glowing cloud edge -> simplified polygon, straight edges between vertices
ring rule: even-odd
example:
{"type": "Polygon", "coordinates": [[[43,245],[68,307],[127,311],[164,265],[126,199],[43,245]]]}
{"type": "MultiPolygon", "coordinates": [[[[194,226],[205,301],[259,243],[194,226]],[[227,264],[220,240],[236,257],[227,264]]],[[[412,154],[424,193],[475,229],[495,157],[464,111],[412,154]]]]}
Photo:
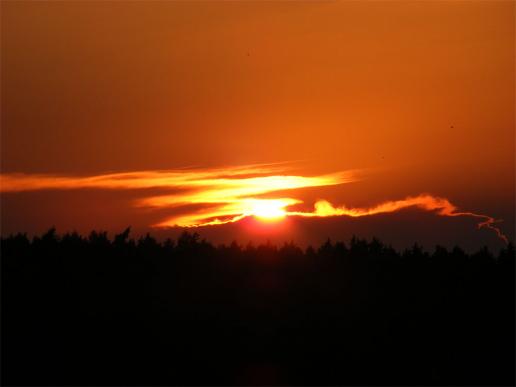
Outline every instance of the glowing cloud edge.
{"type": "Polygon", "coordinates": [[[302,176],[285,174],[288,169],[282,162],[273,164],[257,164],[233,167],[189,170],[167,170],[111,173],[89,176],[74,176],[23,174],[0,174],[0,193],[13,193],[27,191],[52,190],[99,189],[112,190],[137,190],[154,188],[179,190],[173,194],[156,195],[137,200],[133,203],[135,207],[158,208],[175,208],[193,204],[209,205],[206,208],[185,214],[176,215],[151,226],[154,227],[197,227],[233,223],[250,216],[259,217],[268,211],[273,215],[307,217],[330,217],[341,216],[358,217],[389,213],[412,207],[450,217],[464,216],[478,219],[478,228],[487,228],[495,232],[502,241],[508,244],[508,238],[495,224],[503,221],[487,215],[466,211],[461,211],[446,198],[425,194],[410,196],[400,200],[386,201],[368,208],[348,208],[344,206],[336,207],[326,200],[319,200],[315,204],[312,212],[288,211],[288,207],[303,202],[294,198],[284,198],[264,199],[259,196],[280,191],[291,191],[303,188],[339,185],[359,181],[360,170],[350,170],[316,176],[302,176]]]}

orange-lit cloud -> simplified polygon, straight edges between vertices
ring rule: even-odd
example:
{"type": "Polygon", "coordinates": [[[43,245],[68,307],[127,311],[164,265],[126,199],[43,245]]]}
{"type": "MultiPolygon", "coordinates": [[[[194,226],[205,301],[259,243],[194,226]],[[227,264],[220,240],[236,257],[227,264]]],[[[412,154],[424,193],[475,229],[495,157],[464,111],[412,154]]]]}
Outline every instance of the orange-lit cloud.
{"type": "Polygon", "coordinates": [[[485,227],[495,231],[500,239],[508,244],[508,239],[495,224],[501,221],[487,215],[461,211],[447,199],[426,194],[422,194],[414,197],[408,197],[402,200],[388,201],[372,207],[366,208],[348,208],[344,206],[339,207],[335,207],[327,201],[321,200],[315,203],[315,208],[313,212],[289,212],[286,214],[300,216],[311,217],[345,216],[356,217],[369,216],[378,214],[389,213],[412,207],[417,207],[427,211],[435,211],[438,215],[454,217],[463,216],[476,218],[481,220],[478,224],[478,228],[485,227]]]}
{"type": "Polygon", "coordinates": [[[273,174],[285,169],[278,164],[262,164],[220,169],[160,171],[146,171],[104,174],[92,176],[62,176],[39,174],[29,174],[17,173],[0,175],[0,192],[13,192],[58,189],[80,189],[84,188],[105,189],[128,189],[161,188],[190,187],[209,185],[216,181],[226,178],[233,178],[245,175],[273,174]]]}
{"type": "Polygon", "coordinates": [[[467,211],[461,211],[447,199],[425,194],[394,201],[388,201],[369,208],[348,208],[344,206],[336,207],[324,200],[317,201],[313,211],[308,212],[288,210],[292,206],[303,202],[294,197],[264,198],[265,194],[288,191],[292,193],[302,188],[330,186],[348,183],[358,180],[357,171],[347,171],[315,176],[288,175],[286,166],[279,164],[268,164],[226,168],[222,169],[159,171],[130,172],[77,177],[61,176],[13,174],[0,174],[0,192],[13,192],[58,189],[123,189],[130,190],[156,188],[168,190],[168,193],[149,195],[134,202],[136,207],[157,208],[177,208],[185,211],[153,225],[157,227],[194,227],[229,223],[238,221],[246,217],[253,216],[264,219],[278,219],[286,216],[319,217],[347,216],[358,217],[389,213],[412,207],[434,212],[439,215],[452,217],[461,216],[476,218],[480,220],[478,227],[484,227],[495,231],[499,238],[507,243],[507,238],[495,224],[500,221],[490,216],[467,211]],[[197,204],[200,208],[185,210],[183,208],[197,204]]]}

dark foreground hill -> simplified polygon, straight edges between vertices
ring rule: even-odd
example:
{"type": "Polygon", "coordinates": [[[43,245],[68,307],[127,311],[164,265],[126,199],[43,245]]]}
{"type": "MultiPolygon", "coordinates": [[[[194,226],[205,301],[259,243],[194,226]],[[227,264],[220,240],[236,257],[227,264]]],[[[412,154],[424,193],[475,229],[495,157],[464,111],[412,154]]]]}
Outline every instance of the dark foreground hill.
{"type": "Polygon", "coordinates": [[[148,236],[137,241],[129,240],[127,231],[110,240],[105,233],[92,233],[87,239],[73,233],[58,238],[53,230],[30,242],[23,234],[2,240],[2,385],[439,385],[514,385],[514,249],[511,244],[494,257],[486,248],[470,256],[457,247],[450,251],[439,247],[429,254],[416,247],[399,253],[375,240],[369,242],[353,238],[349,243],[326,243],[319,248],[303,251],[294,245],[214,246],[189,233],[161,244],[148,236]]]}

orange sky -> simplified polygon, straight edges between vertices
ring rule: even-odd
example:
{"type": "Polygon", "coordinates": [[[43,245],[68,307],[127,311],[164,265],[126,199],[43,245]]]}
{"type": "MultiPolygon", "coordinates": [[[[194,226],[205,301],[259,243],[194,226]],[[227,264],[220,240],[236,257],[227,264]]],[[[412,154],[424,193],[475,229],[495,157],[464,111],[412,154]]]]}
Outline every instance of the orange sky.
{"type": "MultiPolygon", "coordinates": [[[[368,177],[356,183],[301,192],[302,200],[311,203],[324,198],[339,206],[364,207],[426,192],[446,198],[463,209],[505,219],[505,231],[514,235],[515,3],[510,1],[377,2],[1,2],[1,173],[45,174],[75,176],[129,171],[170,170],[186,167],[213,168],[298,160],[298,175],[311,176],[353,169],[367,170],[368,177]]],[[[96,226],[107,229],[128,221],[139,223],[133,209],[95,220],[80,214],[78,195],[63,200],[62,193],[2,193],[2,231],[36,231],[54,224],[63,228],[96,226]],[[41,202],[50,210],[43,212],[41,202]]],[[[79,195],[91,206],[103,207],[97,193],[84,192],[79,195]]]]}

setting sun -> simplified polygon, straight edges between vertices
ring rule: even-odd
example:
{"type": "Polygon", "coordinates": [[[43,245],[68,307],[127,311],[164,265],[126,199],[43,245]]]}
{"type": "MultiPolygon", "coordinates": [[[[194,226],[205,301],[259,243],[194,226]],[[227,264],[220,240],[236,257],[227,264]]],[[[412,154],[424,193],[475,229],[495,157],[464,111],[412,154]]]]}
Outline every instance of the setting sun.
{"type": "Polygon", "coordinates": [[[263,220],[278,220],[284,218],[287,214],[285,209],[288,205],[293,204],[292,201],[288,199],[284,200],[281,199],[277,200],[270,200],[264,199],[262,200],[255,200],[251,203],[251,207],[250,211],[251,215],[263,220]]]}

